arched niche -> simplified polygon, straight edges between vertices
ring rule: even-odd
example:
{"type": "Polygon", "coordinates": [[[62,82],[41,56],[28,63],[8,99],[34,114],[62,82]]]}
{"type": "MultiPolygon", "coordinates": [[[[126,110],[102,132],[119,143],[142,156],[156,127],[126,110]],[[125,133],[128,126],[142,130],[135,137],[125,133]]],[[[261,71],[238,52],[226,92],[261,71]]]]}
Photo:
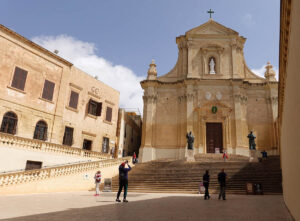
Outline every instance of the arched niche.
{"type": "Polygon", "coordinates": [[[215,70],[215,74],[212,75],[221,75],[222,73],[222,67],[221,69],[222,59],[221,61],[222,56],[221,56],[224,50],[225,49],[217,45],[210,45],[200,49],[201,51],[202,72],[203,75],[211,75],[210,70],[210,63],[211,59],[214,59],[215,70]]]}

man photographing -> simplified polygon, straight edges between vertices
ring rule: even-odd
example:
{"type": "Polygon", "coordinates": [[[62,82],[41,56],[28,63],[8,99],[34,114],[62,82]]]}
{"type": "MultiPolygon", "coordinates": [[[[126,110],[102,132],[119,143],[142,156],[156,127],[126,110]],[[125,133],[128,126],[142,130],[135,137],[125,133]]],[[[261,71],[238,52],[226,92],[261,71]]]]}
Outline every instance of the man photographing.
{"type": "Polygon", "coordinates": [[[121,200],[119,198],[123,188],[124,186],[124,195],[123,202],[129,202],[126,199],[127,194],[128,182],[128,171],[132,170],[131,169],[130,165],[128,164],[128,160],[124,161],[119,167],[119,189],[117,194],[117,198],[116,200],[117,202],[121,202],[121,200]],[[127,164],[127,168],[126,166],[127,164]]]}

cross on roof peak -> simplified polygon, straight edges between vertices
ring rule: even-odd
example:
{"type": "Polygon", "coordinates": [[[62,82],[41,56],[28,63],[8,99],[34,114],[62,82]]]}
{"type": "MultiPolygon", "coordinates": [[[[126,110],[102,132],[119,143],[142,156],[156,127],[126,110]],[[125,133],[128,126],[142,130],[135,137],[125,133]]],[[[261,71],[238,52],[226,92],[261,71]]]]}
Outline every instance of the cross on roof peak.
{"type": "Polygon", "coordinates": [[[211,16],[214,12],[214,10],[213,12],[210,8],[209,11],[206,12],[210,14],[210,20],[212,17],[211,16]]]}

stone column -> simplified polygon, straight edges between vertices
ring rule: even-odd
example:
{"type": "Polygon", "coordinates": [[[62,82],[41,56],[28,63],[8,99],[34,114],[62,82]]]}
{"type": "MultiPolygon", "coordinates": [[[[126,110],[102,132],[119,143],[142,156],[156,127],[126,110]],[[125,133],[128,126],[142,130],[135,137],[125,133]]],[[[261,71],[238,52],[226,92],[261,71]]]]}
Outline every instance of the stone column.
{"type": "Polygon", "coordinates": [[[179,107],[178,110],[179,110],[178,114],[178,118],[177,122],[178,126],[178,143],[177,141],[178,147],[178,151],[177,158],[179,159],[184,158],[185,151],[186,145],[186,137],[187,127],[186,110],[187,105],[186,103],[187,99],[185,94],[183,93],[178,96],[178,103],[179,107]]]}
{"type": "Polygon", "coordinates": [[[193,127],[193,120],[194,102],[193,86],[191,85],[187,85],[187,91],[185,95],[186,97],[187,102],[186,105],[186,112],[187,128],[187,132],[190,131],[192,131],[194,134],[193,127]]]}
{"type": "Polygon", "coordinates": [[[270,114],[270,122],[272,130],[271,135],[271,144],[270,144],[272,148],[273,149],[271,154],[278,154],[278,141],[277,136],[278,138],[277,130],[277,126],[276,124],[278,116],[278,95],[277,84],[275,83],[268,83],[267,86],[266,90],[268,90],[266,94],[267,94],[267,99],[266,97],[269,112],[270,114]]]}
{"type": "Polygon", "coordinates": [[[146,95],[143,96],[144,102],[144,112],[143,110],[144,116],[144,120],[142,128],[142,140],[140,152],[140,157],[142,162],[150,161],[151,160],[155,159],[155,154],[154,149],[155,147],[153,146],[154,140],[153,141],[154,135],[154,131],[153,127],[155,123],[154,121],[154,117],[156,113],[156,103],[157,97],[155,92],[154,87],[150,87],[144,90],[146,95]]]}
{"type": "Polygon", "coordinates": [[[246,119],[246,107],[247,97],[244,95],[243,90],[241,90],[238,84],[233,86],[234,105],[235,129],[235,135],[236,137],[235,142],[236,154],[245,155],[245,156],[249,156],[249,148],[248,148],[246,143],[246,139],[248,132],[248,127],[246,119]]]}
{"type": "Polygon", "coordinates": [[[237,61],[238,63],[237,56],[237,44],[234,40],[231,44],[232,52],[232,76],[235,80],[235,78],[239,78],[238,71],[238,65],[237,61]]]}

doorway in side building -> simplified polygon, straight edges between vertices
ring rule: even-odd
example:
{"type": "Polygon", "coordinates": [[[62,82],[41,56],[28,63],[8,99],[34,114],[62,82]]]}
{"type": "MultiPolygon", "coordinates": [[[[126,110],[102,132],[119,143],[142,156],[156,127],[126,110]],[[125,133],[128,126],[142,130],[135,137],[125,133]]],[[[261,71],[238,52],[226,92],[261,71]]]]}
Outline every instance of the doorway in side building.
{"type": "Polygon", "coordinates": [[[105,137],[103,137],[102,148],[102,152],[104,153],[108,153],[109,149],[109,138],[105,137]]]}

